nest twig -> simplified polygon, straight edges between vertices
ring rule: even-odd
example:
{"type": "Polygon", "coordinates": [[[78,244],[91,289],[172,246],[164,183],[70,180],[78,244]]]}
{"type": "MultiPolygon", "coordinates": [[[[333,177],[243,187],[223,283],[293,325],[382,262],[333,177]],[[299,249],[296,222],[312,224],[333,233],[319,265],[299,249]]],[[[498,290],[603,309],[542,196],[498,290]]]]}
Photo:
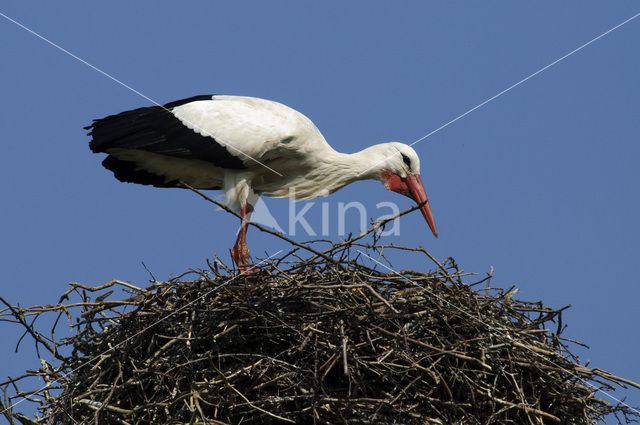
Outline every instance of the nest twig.
{"type": "Polygon", "coordinates": [[[0,383],[4,396],[0,409],[10,423],[65,424],[281,424],[592,424],[612,413],[621,423],[639,418],[636,408],[603,400],[601,393],[639,385],[596,368],[585,367],[570,351],[569,342],[562,338],[562,310],[515,299],[513,291],[479,286],[490,278],[464,284],[471,276],[460,271],[452,258],[439,263],[424,249],[361,242],[376,229],[323,250],[311,244],[295,243],[293,251],[261,262],[259,272],[236,274],[218,260],[209,267],[166,282],[154,282],[146,290],[116,279],[96,288],[74,283],[55,305],[20,308],[3,301],[0,319],[19,324],[41,350],[51,353],[52,362],[43,361],[38,369],[0,383]],[[415,252],[435,264],[435,271],[423,272],[365,265],[362,257],[398,249],[415,252]],[[36,330],[34,320],[50,313],[73,320],[73,335],[59,341],[54,337],[57,319],[49,336],[36,330]],[[22,399],[36,404],[39,413],[30,419],[11,406],[22,399]],[[19,388],[39,377],[47,384],[28,391],[19,388]],[[132,293],[126,299],[110,299],[118,288],[132,293]]]}

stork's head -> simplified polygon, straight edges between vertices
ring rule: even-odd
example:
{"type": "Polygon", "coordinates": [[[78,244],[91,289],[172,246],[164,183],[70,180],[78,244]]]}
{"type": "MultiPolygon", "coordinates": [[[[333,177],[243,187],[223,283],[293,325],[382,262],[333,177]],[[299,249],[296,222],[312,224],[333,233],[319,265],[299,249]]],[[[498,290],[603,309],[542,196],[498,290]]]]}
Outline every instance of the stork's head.
{"type": "Polygon", "coordinates": [[[402,143],[394,142],[384,144],[386,158],[380,169],[380,179],[387,189],[401,194],[411,198],[418,204],[425,202],[420,209],[432,232],[437,238],[438,234],[435,223],[420,175],[420,162],[417,154],[411,147],[402,143]]]}

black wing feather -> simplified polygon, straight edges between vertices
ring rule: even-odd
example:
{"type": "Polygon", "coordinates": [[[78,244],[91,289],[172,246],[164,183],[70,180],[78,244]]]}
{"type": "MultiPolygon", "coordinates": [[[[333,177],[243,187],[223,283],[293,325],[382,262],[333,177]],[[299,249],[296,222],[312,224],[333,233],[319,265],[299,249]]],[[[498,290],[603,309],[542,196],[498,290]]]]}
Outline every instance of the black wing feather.
{"type": "MultiPolygon", "coordinates": [[[[88,144],[94,153],[107,152],[111,149],[116,148],[141,150],[179,158],[194,159],[210,162],[219,167],[234,169],[246,168],[240,159],[233,155],[212,137],[203,136],[185,126],[171,111],[175,107],[191,102],[212,99],[212,95],[200,95],[168,103],[163,106],[143,107],[98,119],[86,128],[93,140],[88,144]]],[[[113,173],[118,180],[164,187],[175,186],[176,182],[164,182],[164,177],[142,170],[134,163],[117,159],[110,155],[102,164],[113,173]]]]}
{"type": "MultiPolygon", "coordinates": [[[[135,183],[143,185],[151,185],[157,187],[167,188],[168,187],[181,187],[178,180],[170,181],[165,181],[164,177],[138,168],[137,164],[133,162],[118,159],[111,155],[109,155],[103,160],[102,164],[105,168],[113,172],[116,179],[122,182],[126,182],[135,183]]],[[[214,190],[219,188],[210,188],[214,190]]]]}

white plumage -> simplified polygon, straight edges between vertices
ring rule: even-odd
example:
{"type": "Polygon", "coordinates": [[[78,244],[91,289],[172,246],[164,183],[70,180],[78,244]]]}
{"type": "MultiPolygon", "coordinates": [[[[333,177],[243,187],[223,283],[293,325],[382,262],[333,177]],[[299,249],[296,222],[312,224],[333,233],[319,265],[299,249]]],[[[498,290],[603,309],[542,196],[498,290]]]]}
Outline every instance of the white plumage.
{"type": "MultiPolygon", "coordinates": [[[[87,128],[93,138],[90,144],[92,151],[110,154],[103,163],[119,180],[162,187],[180,187],[181,182],[200,189],[221,189],[225,192],[227,204],[248,216],[258,195],[307,199],[331,193],[356,180],[375,179],[382,181],[386,188],[406,195],[421,203],[427,201],[421,210],[433,232],[437,236],[435,225],[419,175],[420,165],[418,156],[411,147],[397,142],[375,145],[354,154],[336,152],[326,141],[312,121],[296,110],[277,102],[251,97],[208,95],[194,97],[159,106],[140,108],[97,120],[87,128]]],[[[246,222],[233,249],[234,260],[243,268],[248,263],[249,257],[245,242],[246,222]]]]}

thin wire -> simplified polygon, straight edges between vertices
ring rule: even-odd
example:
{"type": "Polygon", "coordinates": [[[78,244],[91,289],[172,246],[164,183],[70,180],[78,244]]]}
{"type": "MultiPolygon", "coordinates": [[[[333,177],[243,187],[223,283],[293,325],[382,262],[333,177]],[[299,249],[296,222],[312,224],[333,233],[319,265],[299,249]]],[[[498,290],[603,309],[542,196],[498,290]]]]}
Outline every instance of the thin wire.
{"type": "MultiPolygon", "coordinates": [[[[205,293],[199,297],[191,301],[180,308],[172,312],[120,342],[102,353],[88,360],[66,373],[62,372],[61,373],[64,378],[96,360],[97,359],[122,345],[133,338],[134,338],[152,328],[172,316],[198,301],[218,290],[237,278],[249,272],[249,271],[243,271],[205,293]]],[[[278,251],[254,265],[256,267],[282,252],[282,250],[278,250],[278,251]]],[[[2,414],[26,400],[26,398],[22,398],[22,399],[11,405],[0,412],[2,414]]],[[[51,385],[59,382],[60,378],[48,383],[34,393],[37,393],[47,388],[51,385]]]]}
{"type": "Polygon", "coordinates": [[[605,32],[594,38],[549,64],[543,67],[521,80],[472,108],[450,121],[418,139],[408,146],[412,146],[436,133],[441,130],[472,112],[476,110],[500,96],[504,94],[544,71],[577,52],[624,25],[639,16],[640,16],[640,12],[625,21],[611,28],[605,32]]]}
{"type": "MultiPolygon", "coordinates": [[[[640,13],[638,13],[578,47],[547,65],[539,69],[516,83],[515,83],[493,96],[489,98],[439,127],[423,136],[408,145],[413,146],[452,124],[462,118],[478,109],[513,89],[572,55],[612,32],[638,17],[640,13]]],[[[398,152],[387,157],[383,160],[376,163],[359,174],[363,174],[383,163],[393,156],[401,154],[398,152]]]]}
{"type": "MultiPolygon", "coordinates": [[[[1,12],[0,15],[1,16],[61,51],[113,81],[152,103],[170,113],[172,112],[166,107],[123,82],[64,48],[24,25],[1,12]]],[[[218,140],[216,142],[227,148],[234,150],[252,160],[276,174],[282,177],[282,174],[278,172],[234,146],[225,143],[218,140]]],[[[186,119],[180,119],[180,120],[192,126],[194,130],[198,130],[203,135],[209,134],[199,126],[186,119]]]]}
{"type": "MultiPolygon", "coordinates": [[[[499,337],[502,332],[503,333],[503,337],[509,341],[513,340],[512,339],[505,328],[502,329],[492,326],[469,313],[425,287],[421,285],[421,289],[427,291],[430,295],[435,297],[451,306],[470,318],[485,326],[491,330],[497,333],[499,337]]],[[[566,372],[568,374],[576,378],[586,385],[593,389],[602,393],[611,399],[621,404],[639,414],[640,414],[640,411],[628,405],[607,392],[591,384],[579,376],[543,356],[544,360],[566,372]]],[[[399,276],[404,277],[399,272],[373,258],[361,250],[358,250],[358,252],[383,267],[399,276]]],[[[540,355],[539,354],[527,347],[522,346],[536,355],[540,355]]],[[[411,282],[415,283],[410,279],[411,282]]]]}

